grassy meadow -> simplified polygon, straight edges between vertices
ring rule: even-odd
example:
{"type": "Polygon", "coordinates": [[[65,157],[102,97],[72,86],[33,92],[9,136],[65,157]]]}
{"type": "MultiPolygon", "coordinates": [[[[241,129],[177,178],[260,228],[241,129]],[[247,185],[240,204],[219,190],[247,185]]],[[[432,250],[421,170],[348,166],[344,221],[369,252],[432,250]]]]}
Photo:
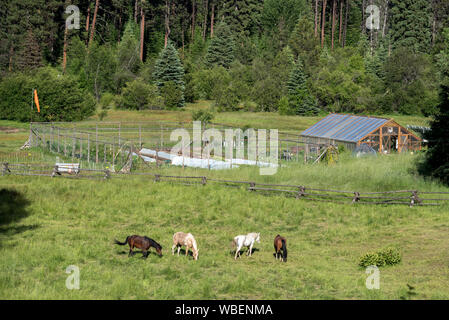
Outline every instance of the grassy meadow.
{"type": "MultiPolygon", "coordinates": [[[[344,205],[303,201],[279,195],[268,196],[240,188],[230,188],[214,184],[191,186],[154,181],[147,177],[125,177],[102,181],[40,177],[0,176],[0,207],[3,216],[0,221],[0,299],[410,299],[449,299],[449,205],[430,207],[344,205]],[[380,290],[368,290],[365,285],[367,274],[357,265],[361,255],[386,246],[398,247],[403,257],[399,264],[380,268],[380,290]],[[128,247],[113,245],[114,238],[122,241],[130,234],[147,235],[162,244],[164,257],[160,258],[153,253],[145,261],[138,252],[134,257],[128,258],[128,247]],[[192,232],[200,249],[198,262],[187,256],[171,256],[172,234],[177,231],[192,232]],[[250,232],[261,232],[261,240],[252,256],[234,261],[230,246],[233,236],[250,232]],[[282,263],[274,259],[273,240],[278,233],[287,238],[288,262],[282,263]],[[77,265],[80,270],[80,290],[68,290],[65,285],[68,265],[77,265]],[[413,294],[409,292],[407,284],[416,288],[413,294]]],[[[168,167],[154,170],[163,173],[207,176],[228,179],[300,184],[312,187],[330,187],[343,190],[376,191],[380,190],[417,189],[424,191],[449,191],[446,187],[415,175],[414,164],[419,154],[390,155],[374,158],[356,159],[346,154],[334,166],[285,163],[274,176],[260,176],[257,168],[239,168],[228,171],[211,171],[168,167]]],[[[219,113],[213,121],[238,126],[270,127],[285,130],[303,130],[319,118],[288,117],[262,113],[219,113]]],[[[186,111],[152,111],[138,112],[110,111],[104,121],[171,121],[190,120],[190,109],[208,107],[209,102],[201,102],[196,106],[189,106],[186,111]]],[[[18,149],[27,139],[27,124],[0,121],[0,127],[19,128],[18,132],[6,133],[0,130],[0,160],[18,149]]],[[[401,124],[427,125],[428,119],[416,117],[393,117],[401,124]]],[[[54,157],[37,150],[30,150],[29,157],[37,160],[54,161],[54,157]]]]}

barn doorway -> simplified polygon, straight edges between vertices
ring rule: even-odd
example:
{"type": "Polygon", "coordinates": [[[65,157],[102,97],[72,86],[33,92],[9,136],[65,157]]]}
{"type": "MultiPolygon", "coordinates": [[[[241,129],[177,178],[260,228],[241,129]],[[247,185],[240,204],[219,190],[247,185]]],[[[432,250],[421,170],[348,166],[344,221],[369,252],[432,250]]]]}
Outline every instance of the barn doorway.
{"type": "Polygon", "coordinates": [[[387,126],[382,128],[382,152],[384,153],[388,153],[397,152],[399,148],[399,132],[398,127],[391,126],[387,126]]]}

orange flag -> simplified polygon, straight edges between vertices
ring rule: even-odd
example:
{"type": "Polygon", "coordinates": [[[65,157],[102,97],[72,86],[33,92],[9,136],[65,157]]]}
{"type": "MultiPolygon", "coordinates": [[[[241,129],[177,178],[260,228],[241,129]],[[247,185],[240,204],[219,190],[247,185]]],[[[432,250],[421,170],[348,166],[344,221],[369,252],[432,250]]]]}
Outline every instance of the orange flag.
{"type": "Polygon", "coordinates": [[[36,88],[34,91],[34,101],[37,107],[38,112],[40,113],[40,109],[38,97],[36,88]]]}

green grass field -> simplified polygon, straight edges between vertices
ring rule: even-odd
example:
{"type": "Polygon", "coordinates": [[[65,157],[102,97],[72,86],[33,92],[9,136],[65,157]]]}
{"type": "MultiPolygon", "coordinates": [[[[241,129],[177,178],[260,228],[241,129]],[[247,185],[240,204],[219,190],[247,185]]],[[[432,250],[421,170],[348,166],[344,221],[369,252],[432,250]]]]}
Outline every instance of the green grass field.
{"type": "MultiPolygon", "coordinates": [[[[0,226],[0,299],[408,299],[449,299],[449,206],[429,207],[344,205],[310,202],[282,196],[268,196],[242,189],[210,184],[203,186],[188,186],[163,182],[157,183],[147,177],[114,178],[107,181],[56,179],[45,177],[0,176],[0,188],[3,192],[0,205],[3,216],[0,226]],[[380,267],[380,290],[369,290],[364,286],[367,275],[358,265],[359,256],[386,246],[395,246],[402,252],[402,261],[396,266],[380,267]],[[128,259],[128,248],[114,245],[113,238],[123,241],[130,234],[147,235],[162,244],[164,256],[160,258],[153,253],[144,261],[139,253],[128,259]],[[171,255],[172,236],[175,231],[193,232],[200,249],[198,262],[189,257],[171,255]],[[257,250],[250,259],[244,255],[234,262],[230,247],[232,237],[249,232],[261,232],[261,243],[254,246],[257,250]],[[287,264],[274,260],[273,240],[277,233],[287,237],[289,254],[287,264]],[[64,272],[70,264],[80,267],[80,290],[68,290],[65,285],[68,275],[64,272]],[[416,295],[408,294],[407,284],[414,286],[416,295]]],[[[438,183],[425,180],[414,173],[414,163],[418,155],[385,155],[369,159],[355,159],[346,154],[335,166],[292,163],[282,167],[275,176],[260,176],[257,168],[241,168],[230,171],[214,171],[174,168],[159,169],[164,173],[211,176],[231,179],[300,184],[312,187],[331,187],[343,190],[375,191],[379,190],[418,189],[424,191],[449,191],[438,183]]],[[[259,127],[275,126],[280,129],[300,130],[315,122],[317,118],[284,117],[261,113],[226,113],[217,115],[215,122],[238,125],[247,124],[259,127]]],[[[183,115],[190,120],[189,110],[181,112],[135,112],[111,111],[105,121],[176,120],[183,115]]],[[[0,156],[5,157],[23,144],[27,137],[27,125],[0,121],[0,126],[22,128],[18,133],[0,133],[0,156]]],[[[394,117],[402,124],[426,124],[428,119],[413,117],[394,117]]],[[[29,155],[51,161],[55,159],[37,150],[32,150],[29,155]]]]}

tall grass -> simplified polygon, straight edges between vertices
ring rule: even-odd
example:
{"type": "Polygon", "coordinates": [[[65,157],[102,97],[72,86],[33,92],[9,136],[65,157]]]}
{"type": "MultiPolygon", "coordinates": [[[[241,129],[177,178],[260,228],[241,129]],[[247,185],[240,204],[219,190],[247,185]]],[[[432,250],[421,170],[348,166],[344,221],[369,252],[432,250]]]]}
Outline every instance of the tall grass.
{"type": "MultiPolygon", "coordinates": [[[[413,208],[394,206],[355,206],[308,202],[279,196],[266,196],[240,189],[211,184],[204,186],[186,186],[162,182],[156,183],[147,177],[136,177],[99,181],[8,176],[0,178],[0,188],[17,190],[32,203],[26,208],[30,215],[19,221],[0,227],[0,298],[63,299],[168,299],[250,299],[293,299],[306,298],[369,299],[400,298],[407,283],[416,286],[417,298],[449,298],[449,271],[446,265],[449,246],[447,239],[449,211],[447,206],[432,208],[413,208]],[[403,259],[399,265],[381,268],[381,290],[373,292],[365,288],[366,273],[357,265],[361,254],[386,246],[395,246],[401,248],[403,259]],[[127,248],[113,245],[114,237],[122,241],[130,234],[146,235],[162,243],[164,255],[161,259],[152,253],[146,261],[137,254],[128,259],[127,248]],[[200,248],[199,260],[195,261],[190,257],[170,255],[171,239],[175,231],[193,232],[200,248]],[[261,231],[261,241],[252,257],[234,261],[229,244],[235,235],[261,231]],[[283,264],[274,260],[273,239],[279,233],[288,239],[289,261],[283,264]],[[68,290],[65,286],[65,268],[71,264],[79,266],[81,273],[80,290],[68,290]]],[[[427,190],[444,190],[442,186],[422,180],[409,173],[413,156],[393,156],[358,161],[349,159],[333,167],[294,165],[283,168],[274,176],[259,176],[256,168],[242,168],[230,171],[210,171],[211,175],[231,178],[252,179],[344,188],[403,188],[412,183],[427,190]]],[[[165,172],[176,173],[180,168],[165,168],[165,172]]],[[[185,173],[199,173],[186,169],[185,173]]]]}

